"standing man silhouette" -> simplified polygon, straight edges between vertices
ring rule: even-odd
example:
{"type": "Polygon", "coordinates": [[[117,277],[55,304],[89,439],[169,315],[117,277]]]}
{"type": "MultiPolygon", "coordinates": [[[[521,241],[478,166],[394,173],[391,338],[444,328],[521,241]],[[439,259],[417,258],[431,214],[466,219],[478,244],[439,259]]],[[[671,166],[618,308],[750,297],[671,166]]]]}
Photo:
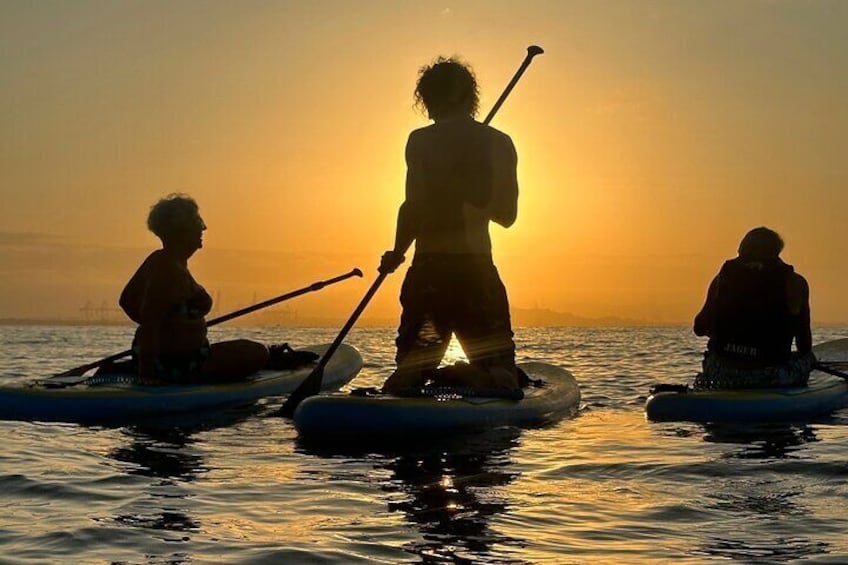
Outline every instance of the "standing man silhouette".
{"type": "Polygon", "coordinates": [[[491,242],[488,229],[490,220],[509,228],[517,217],[517,154],[508,135],[475,120],[479,102],[477,81],[470,67],[456,59],[440,57],[432,64],[421,69],[415,91],[415,102],[435,123],[410,133],[406,148],[407,171],[405,200],[399,209],[394,248],[383,255],[379,272],[393,273],[404,260],[404,254],[415,241],[415,255],[403,283],[400,299],[403,310],[396,340],[396,369],[383,386],[385,392],[396,393],[428,383],[479,388],[518,389],[519,385],[507,294],[492,258],[491,242]],[[463,371],[436,371],[454,332],[471,364],[463,371]]]}

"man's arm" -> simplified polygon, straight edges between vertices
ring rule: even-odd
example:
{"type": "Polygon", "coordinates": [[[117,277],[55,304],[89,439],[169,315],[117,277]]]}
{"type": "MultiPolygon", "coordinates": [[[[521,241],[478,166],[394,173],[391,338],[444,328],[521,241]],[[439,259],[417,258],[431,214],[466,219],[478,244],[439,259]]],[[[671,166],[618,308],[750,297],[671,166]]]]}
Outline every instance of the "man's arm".
{"type": "Polygon", "coordinates": [[[417,224],[411,207],[409,201],[404,201],[399,208],[398,212],[393,252],[402,255],[404,255],[416,238],[416,231],[417,224]]]}
{"type": "Polygon", "coordinates": [[[713,326],[714,316],[715,302],[717,298],[718,286],[718,275],[712,280],[708,290],[706,300],[701,310],[696,316],[694,322],[694,333],[698,336],[709,336],[713,326]]]}
{"type": "Polygon", "coordinates": [[[809,299],[809,287],[807,281],[800,275],[796,275],[793,279],[793,293],[796,299],[791,302],[793,311],[797,308],[797,325],[795,335],[795,339],[797,351],[802,355],[809,353],[812,349],[811,318],[809,299]]]}
{"type": "Polygon", "coordinates": [[[420,193],[419,183],[422,181],[415,165],[415,136],[414,132],[409,137],[406,148],[406,159],[407,167],[405,193],[405,199],[398,211],[394,245],[393,249],[383,254],[379,271],[392,274],[404,260],[404,255],[417,237],[418,225],[415,203],[420,193]]]}
{"type": "Polygon", "coordinates": [[[487,209],[490,219],[505,227],[510,227],[515,221],[517,217],[518,184],[517,179],[517,154],[512,140],[505,134],[499,133],[494,142],[492,158],[493,175],[492,179],[493,185],[492,196],[487,209]]]}

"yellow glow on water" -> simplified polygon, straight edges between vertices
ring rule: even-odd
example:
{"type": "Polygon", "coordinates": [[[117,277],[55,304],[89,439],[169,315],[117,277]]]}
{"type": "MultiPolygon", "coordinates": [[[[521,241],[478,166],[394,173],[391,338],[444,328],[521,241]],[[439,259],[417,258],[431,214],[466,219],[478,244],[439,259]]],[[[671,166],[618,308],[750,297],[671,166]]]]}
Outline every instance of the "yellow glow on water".
{"type": "Polygon", "coordinates": [[[443,358],[443,364],[448,365],[453,364],[459,361],[466,362],[468,361],[467,357],[458,340],[455,335],[453,335],[448,346],[445,354],[443,358]]]}

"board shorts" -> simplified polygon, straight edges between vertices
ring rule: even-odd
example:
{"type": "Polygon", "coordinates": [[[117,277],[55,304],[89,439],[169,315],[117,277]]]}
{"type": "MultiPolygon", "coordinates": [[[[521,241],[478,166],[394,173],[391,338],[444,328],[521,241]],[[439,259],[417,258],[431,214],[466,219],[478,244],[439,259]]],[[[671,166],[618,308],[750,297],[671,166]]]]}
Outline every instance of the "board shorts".
{"type": "Polygon", "coordinates": [[[718,354],[709,351],[704,353],[703,370],[695,378],[693,388],[701,390],[774,388],[795,387],[806,386],[813,366],[816,361],[815,356],[811,353],[802,356],[794,353],[787,363],[775,366],[753,367],[743,367],[737,362],[722,357],[718,354]]]}
{"type": "Polygon", "coordinates": [[[507,294],[491,256],[470,254],[444,254],[440,255],[416,255],[403,283],[400,299],[403,310],[396,340],[397,353],[396,358],[398,372],[415,372],[422,374],[435,370],[439,365],[453,334],[458,338],[471,365],[479,369],[502,368],[515,375],[515,350],[507,294]]]}

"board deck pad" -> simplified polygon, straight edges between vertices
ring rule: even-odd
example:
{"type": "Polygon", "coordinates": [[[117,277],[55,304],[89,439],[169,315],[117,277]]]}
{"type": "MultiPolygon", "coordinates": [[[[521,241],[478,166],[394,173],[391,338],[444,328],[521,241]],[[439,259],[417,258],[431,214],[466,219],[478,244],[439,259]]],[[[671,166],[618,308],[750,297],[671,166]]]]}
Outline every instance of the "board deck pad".
{"type": "Polygon", "coordinates": [[[294,422],[300,436],[310,438],[331,438],[436,436],[470,430],[479,430],[502,426],[520,426],[550,423],[576,412],[580,401],[580,389],[574,377],[566,370],[549,364],[532,362],[519,364],[532,379],[544,381],[542,387],[530,385],[524,389],[525,395],[522,400],[466,396],[462,397],[402,397],[390,395],[360,396],[351,394],[320,395],[305,400],[294,413],[294,422]]]}

